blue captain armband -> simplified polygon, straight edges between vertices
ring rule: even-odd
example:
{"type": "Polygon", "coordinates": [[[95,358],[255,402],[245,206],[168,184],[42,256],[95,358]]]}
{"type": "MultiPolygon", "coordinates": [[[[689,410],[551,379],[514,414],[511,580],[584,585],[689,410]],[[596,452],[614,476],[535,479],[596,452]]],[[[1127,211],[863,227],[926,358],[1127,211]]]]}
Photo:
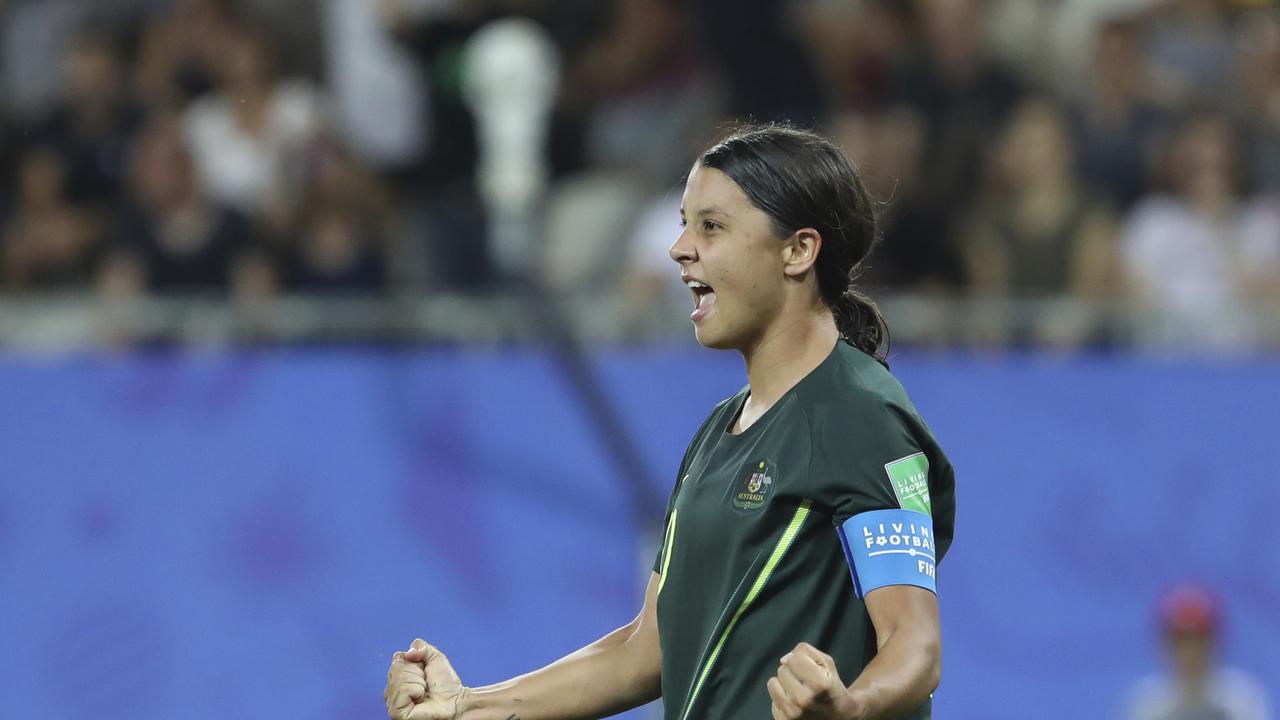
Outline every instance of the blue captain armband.
{"type": "Polygon", "coordinates": [[[936,594],[936,555],[932,516],[900,508],[861,513],[847,520],[837,528],[849,565],[857,595],[860,599],[875,589],[891,585],[910,585],[925,588],[936,594]]]}

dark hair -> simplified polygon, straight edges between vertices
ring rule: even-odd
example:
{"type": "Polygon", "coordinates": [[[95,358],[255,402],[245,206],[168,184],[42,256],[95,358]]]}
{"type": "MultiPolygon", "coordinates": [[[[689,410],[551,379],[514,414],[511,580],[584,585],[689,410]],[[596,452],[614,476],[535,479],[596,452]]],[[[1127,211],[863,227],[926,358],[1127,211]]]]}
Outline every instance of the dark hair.
{"type": "Polygon", "coordinates": [[[851,163],[839,148],[815,133],[779,124],[740,126],[703,153],[698,163],[725,172],[770,219],[777,233],[784,237],[804,227],[818,230],[823,242],[814,268],[820,295],[832,312],[842,339],[886,365],[890,331],[876,304],[854,286],[862,264],[871,251],[877,239],[874,202],[851,163]]]}

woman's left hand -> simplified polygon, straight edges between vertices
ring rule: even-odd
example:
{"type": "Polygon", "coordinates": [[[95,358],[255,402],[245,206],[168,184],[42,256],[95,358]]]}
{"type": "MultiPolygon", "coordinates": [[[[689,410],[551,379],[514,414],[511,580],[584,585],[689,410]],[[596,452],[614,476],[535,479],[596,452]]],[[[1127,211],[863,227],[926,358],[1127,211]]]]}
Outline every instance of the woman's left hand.
{"type": "Polygon", "coordinates": [[[777,675],[768,681],[767,686],[772,702],[772,715],[775,720],[846,720],[860,717],[858,704],[840,678],[833,659],[807,643],[802,643],[781,659],[777,675]]]}

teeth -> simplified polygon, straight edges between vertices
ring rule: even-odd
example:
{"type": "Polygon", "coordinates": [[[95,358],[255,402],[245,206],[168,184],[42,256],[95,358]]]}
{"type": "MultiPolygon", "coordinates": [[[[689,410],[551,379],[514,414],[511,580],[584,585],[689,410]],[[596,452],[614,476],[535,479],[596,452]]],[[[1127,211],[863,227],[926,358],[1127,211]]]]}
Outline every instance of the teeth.
{"type": "Polygon", "coordinates": [[[695,280],[687,280],[686,284],[689,288],[693,289],[704,288],[709,287],[705,284],[695,280]]]}

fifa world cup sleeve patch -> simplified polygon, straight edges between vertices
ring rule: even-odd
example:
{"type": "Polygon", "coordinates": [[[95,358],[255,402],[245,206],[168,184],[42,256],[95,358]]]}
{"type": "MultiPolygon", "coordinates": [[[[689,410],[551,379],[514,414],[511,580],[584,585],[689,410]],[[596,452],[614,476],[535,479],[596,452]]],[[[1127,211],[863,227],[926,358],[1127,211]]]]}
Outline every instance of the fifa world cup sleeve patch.
{"type": "Polygon", "coordinates": [[[899,504],[901,508],[931,515],[931,507],[928,482],[929,478],[929,463],[926,454],[921,452],[888,463],[884,466],[899,504]]]}
{"type": "Polygon", "coordinates": [[[931,516],[904,509],[889,509],[862,513],[847,520],[837,529],[848,561],[856,593],[860,599],[875,589],[891,585],[911,585],[927,589],[936,594],[936,550],[931,516]]]}

